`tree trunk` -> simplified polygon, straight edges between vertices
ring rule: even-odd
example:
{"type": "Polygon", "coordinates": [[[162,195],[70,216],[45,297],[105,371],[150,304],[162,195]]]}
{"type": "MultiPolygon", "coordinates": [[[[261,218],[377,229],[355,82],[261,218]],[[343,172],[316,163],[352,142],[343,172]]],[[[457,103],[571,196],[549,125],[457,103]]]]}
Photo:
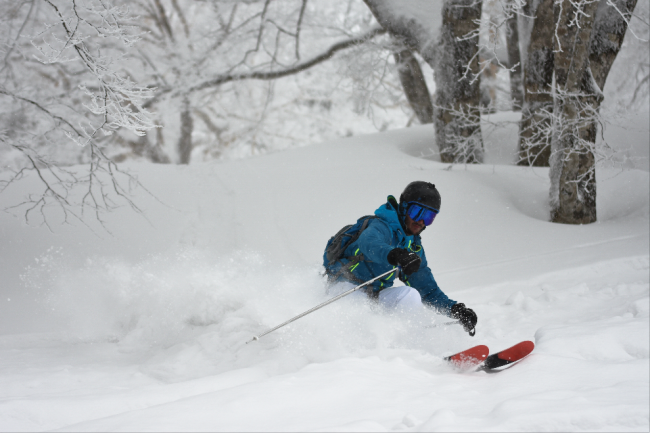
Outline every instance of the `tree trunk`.
{"type": "MultiPolygon", "coordinates": [[[[584,194],[588,199],[583,207],[589,206],[588,212],[591,219],[586,220],[587,210],[581,212],[585,214],[583,222],[575,217],[575,210],[572,216],[574,220],[568,220],[567,216],[557,213],[557,222],[579,223],[596,221],[596,204],[595,159],[594,152],[597,137],[599,120],[599,110],[604,97],[602,91],[612,65],[622,45],[626,30],[637,0],[601,0],[595,13],[595,19],[589,43],[589,60],[580,82],[580,92],[578,96],[580,114],[584,117],[578,125],[578,136],[581,142],[579,146],[582,150],[575,152],[581,158],[577,168],[579,176],[587,179],[591,182],[578,182],[578,186],[584,185],[584,194]],[[616,6],[615,10],[609,3],[610,1],[616,6]]],[[[565,179],[574,179],[575,174],[568,174],[565,179]]],[[[569,201],[568,205],[564,209],[573,209],[573,204],[569,201]]],[[[560,189],[560,194],[568,188],[565,184],[564,189],[560,189]]],[[[576,170],[574,163],[569,170],[576,170]]]]}
{"type": "Polygon", "coordinates": [[[518,14],[513,12],[506,22],[506,36],[508,56],[510,81],[511,97],[513,107],[513,111],[520,111],[524,103],[522,80],[522,71],[521,58],[519,44],[518,14]]]}
{"type": "Polygon", "coordinates": [[[524,102],[520,127],[517,165],[538,166],[548,167],[551,150],[551,133],[553,108],[552,83],[554,64],[553,42],[554,24],[553,6],[554,0],[542,0],[538,6],[530,38],[526,65],[524,69],[524,102]]]}
{"type": "Polygon", "coordinates": [[[181,129],[178,143],[179,161],[180,164],[189,164],[191,154],[193,145],[192,142],[193,122],[189,102],[186,98],[182,103],[181,120],[181,129]]]}
{"type": "Polygon", "coordinates": [[[601,0],[599,6],[590,43],[590,50],[589,57],[592,75],[599,88],[603,90],[608,75],[612,65],[621,48],[626,31],[628,27],[628,23],[637,4],[637,0],[611,0],[620,13],[608,4],[608,0],[601,0]]]}
{"type": "Polygon", "coordinates": [[[435,72],[436,88],[435,119],[436,138],[442,161],[448,163],[475,163],[483,161],[483,146],[480,123],[480,82],[478,56],[478,23],[481,17],[482,1],[468,0],[446,0],[443,9],[443,18],[435,72]]]}
{"type": "Polygon", "coordinates": [[[387,2],[383,0],[363,0],[378,22],[390,35],[400,48],[393,53],[398,67],[399,76],[405,95],[421,124],[433,123],[433,106],[431,97],[419,63],[413,53],[418,51],[423,58],[432,68],[434,63],[432,50],[424,48],[423,44],[427,45],[427,31],[419,27],[416,23],[408,22],[401,18],[391,15],[390,10],[385,7],[387,2]]]}
{"type": "Polygon", "coordinates": [[[152,162],[156,163],[167,164],[171,162],[169,157],[167,156],[163,150],[164,146],[164,140],[162,132],[162,128],[158,122],[155,123],[159,126],[156,129],[156,144],[152,146],[148,149],[148,156],[152,162]]]}
{"type": "Polygon", "coordinates": [[[520,54],[522,65],[522,74],[526,72],[525,65],[527,64],[528,54],[528,48],[530,44],[530,38],[535,18],[534,19],[535,11],[535,3],[539,4],[540,0],[522,0],[520,4],[522,13],[518,16],[519,24],[520,54]]]}
{"type": "Polygon", "coordinates": [[[398,66],[399,77],[406,96],[420,123],[421,124],[428,124],[433,122],[433,107],[431,97],[419,63],[412,52],[409,48],[404,48],[394,53],[395,60],[398,66]]]}
{"type": "Polygon", "coordinates": [[[588,108],[583,103],[580,93],[584,90],[585,76],[591,75],[589,67],[589,43],[595,18],[598,2],[572,2],[568,0],[556,0],[554,7],[554,16],[556,24],[554,43],[555,52],[554,67],[556,84],[554,112],[556,117],[552,142],[552,150],[550,176],[551,180],[550,200],[551,208],[551,221],[572,224],[583,224],[596,222],[596,193],[595,156],[590,141],[593,131],[589,117],[588,108]]]}

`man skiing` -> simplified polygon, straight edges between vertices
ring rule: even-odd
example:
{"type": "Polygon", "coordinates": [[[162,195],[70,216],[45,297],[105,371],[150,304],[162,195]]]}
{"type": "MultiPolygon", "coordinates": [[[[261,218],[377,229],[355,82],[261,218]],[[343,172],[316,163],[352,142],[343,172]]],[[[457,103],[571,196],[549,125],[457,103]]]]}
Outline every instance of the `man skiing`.
{"type": "Polygon", "coordinates": [[[420,235],[425,228],[432,223],[440,211],[441,197],[434,184],[421,181],[416,181],[409,184],[401,194],[399,204],[393,196],[388,196],[388,201],[378,208],[366,224],[360,226],[364,217],[353,227],[360,232],[345,248],[340,256],[333,259],[331,251],[334,237],[329,242],[324,255],[325,268],[329,279],[331,292],[340,293],[398,267],[395,272],[368,285],[365,289],[365,294],[387,308],[398,308],[407,309],[422,308],[423,304],[433,308],[440,313],[460,321],[466,331],[474,335],[477,317],[473,310],[448,298],[438,286],[427,263],[420,235]],[[393,282],[397,273],[405,286],[394,287],[393,282]]]}

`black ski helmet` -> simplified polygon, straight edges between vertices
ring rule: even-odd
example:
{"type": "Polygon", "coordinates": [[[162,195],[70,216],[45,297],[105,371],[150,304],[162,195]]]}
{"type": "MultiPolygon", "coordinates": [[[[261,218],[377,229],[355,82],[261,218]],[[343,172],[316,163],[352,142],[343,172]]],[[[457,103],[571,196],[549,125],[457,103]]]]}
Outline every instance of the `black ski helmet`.
{"type": "Polygon", "coordinates": [[[400,204],[405,203],[416,202],[433,209],[440,211],[441,201],[441,196],[434,184],[422,181],[414,181],[407,185],[400,197],[400,204]]]}

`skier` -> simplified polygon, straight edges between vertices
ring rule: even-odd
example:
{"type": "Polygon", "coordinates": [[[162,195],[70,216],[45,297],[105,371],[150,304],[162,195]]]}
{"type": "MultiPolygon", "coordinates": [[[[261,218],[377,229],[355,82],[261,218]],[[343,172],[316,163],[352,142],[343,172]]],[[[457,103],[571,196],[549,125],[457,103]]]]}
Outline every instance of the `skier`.
{"type": "Polygon", "coordinates": [[[365,225],[361,225],[363,218],[353,227],[358,231],[358,238],[354,239],[332,260],[332,244],[335,236],[328,243],[324,257],[325,266],[329,281],[329,292],[335,294],[342,293],[361,283],[387,272],[392,268],[400,267],[399,278],[406,286],[393,287],[396,272],[376,281],[365,288],[365,294],[388,309],[418,309],[425,305],[433,308],[440,313],[458,320],[470,335],[474,335],[477,317],[474,311],[463,304],[449,299],[438,286],[427,263],[420,235],[434,220],[440,210],[441,196],[433,184],[422,181],[409,183],[401,195],[399,204],[393,196],[388,196],[387,203],[379,207],[365,225]]]}

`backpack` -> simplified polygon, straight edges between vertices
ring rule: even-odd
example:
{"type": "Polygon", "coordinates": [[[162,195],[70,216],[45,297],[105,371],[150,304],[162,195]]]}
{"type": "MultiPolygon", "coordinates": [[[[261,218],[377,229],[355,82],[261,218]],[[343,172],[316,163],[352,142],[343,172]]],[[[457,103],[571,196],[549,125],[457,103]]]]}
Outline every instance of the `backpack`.
{"type": "Polygon", "coordinates": [[[326,246],[323,258],[326,270],[330,268],[335,262],[340,260],[343,256],[344,252],[349,245],[358,239],[362,232],[365,230],[372,219],[378,218],[372,214],[359,218],[355,224],[345,226],[337,232],[334,236],[330,238],[326,246]]]}

